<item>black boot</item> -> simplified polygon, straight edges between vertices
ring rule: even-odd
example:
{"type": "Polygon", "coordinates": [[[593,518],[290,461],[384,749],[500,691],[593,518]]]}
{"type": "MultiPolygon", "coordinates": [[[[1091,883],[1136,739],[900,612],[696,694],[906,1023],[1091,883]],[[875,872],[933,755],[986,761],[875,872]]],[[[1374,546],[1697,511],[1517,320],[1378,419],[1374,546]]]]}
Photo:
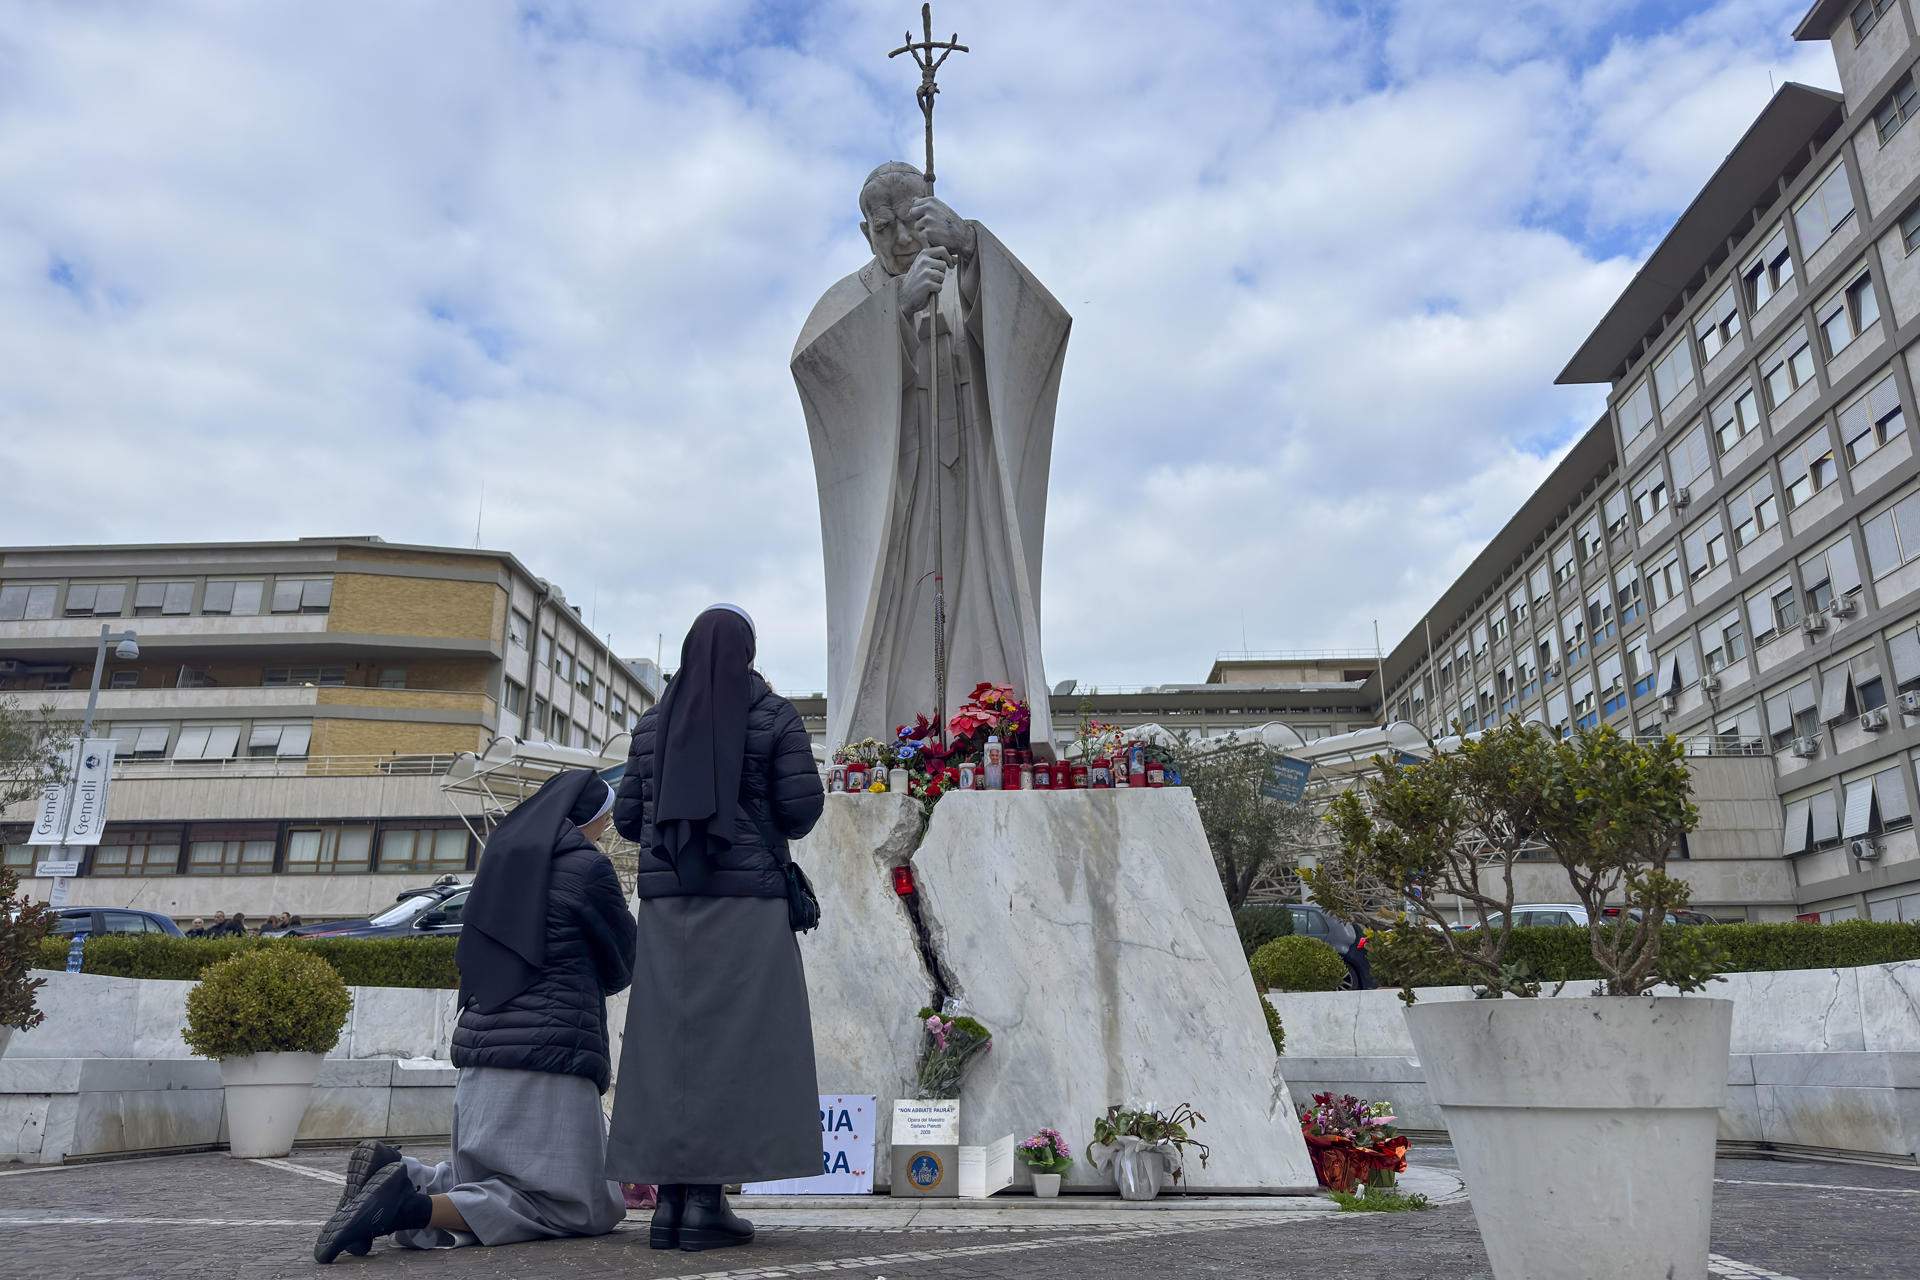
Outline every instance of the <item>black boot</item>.
{"type": "Polygon", "coordinates": [[[657,1188],[657,1204],[652,1216],[650,1230],[650,1247],[654,1249],[675,1249],[679,1247],[682,1221],[686,1205],[686,1187],[682,1184],[660,1184],[657,1188]]]}
{"type": "Polygon", "coordinates": [[[685,1205],[680,1224],[679,1237],[681,1250],[692,1252],[749,1244],[755,1235],[753,1225],[732,1211],[719,1184],[706,1185],[690,1185],[684,1188],[685,1205]]]}
{"type": "Polygon", "coordinates": [[[343,1249],[364,1255],[375,1238],[398,1230],[423,1228],[429,1224],[432,1206],[430,1198],[416,1190],[403,1165],[390,1164],[372,1173],[358,1194],[334,1212],[317,1237],[314,1252],[316,1262],[329,1265],[343,1249]]]}

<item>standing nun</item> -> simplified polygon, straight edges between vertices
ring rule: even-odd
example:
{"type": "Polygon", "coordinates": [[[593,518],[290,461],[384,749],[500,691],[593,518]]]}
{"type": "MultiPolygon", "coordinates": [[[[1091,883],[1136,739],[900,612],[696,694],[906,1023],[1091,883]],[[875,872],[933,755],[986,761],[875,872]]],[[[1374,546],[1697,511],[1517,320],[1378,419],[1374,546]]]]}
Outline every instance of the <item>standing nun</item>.
{"type": "Polygon", "coordinates": [[[699,615],[683,644],[680,665],[659,703],[638,721],[614,813],[616,828],[639,846],[638,950],[606,1174],[621,1181],[660,1184],[650,1235],[652,1247],[696,1251],[749,1243],[753,1226],[732,1212],[722,1191],[726,1184],[816,1176],[821,1164],[817,1085],[807,987],[785,895],[788,842],[805,836],[821,815],[825,798],[808,736],[797,710],[752,669],[756,637],[750,618],[736,606],[719,605],[699,615]]]}
{"type": "Polygon", "coordinates": [[[612,1075],[605,1000],[630,984],[636,927],[611,862],[592,842],[610,823],[614,791],[591,770],[558,773],[503,820],[488,841],[463,914],[456,954],[461,980],[451,1059],[460,1070],[455,1090],[451,1161],[428,1166],[379,1141],[363,1142],[351,1155],[341,1204],[319,1235],[314,1258],[328,1264],[343,1250],[365,1255],[376,1237],[391,1234],[402,1247],[427,1248],[606,1234],[625,1218],[622,1190],[605,1179],[606,1124],[600,1102],[612,1075]]]}

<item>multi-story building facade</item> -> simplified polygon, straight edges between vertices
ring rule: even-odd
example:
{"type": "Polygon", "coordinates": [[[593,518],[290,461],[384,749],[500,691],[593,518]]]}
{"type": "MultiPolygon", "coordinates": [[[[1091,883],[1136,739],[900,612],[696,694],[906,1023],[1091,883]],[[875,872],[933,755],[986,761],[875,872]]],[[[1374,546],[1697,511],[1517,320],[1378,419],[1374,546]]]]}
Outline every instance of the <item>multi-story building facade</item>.
{"type": "MultiPolygon", "coordinates": [[[[359,914],[392,902],[396,875],[416,879],[470,870],[477,852],[467,824],[438,785],[453,758],[508,738],[554,744],[590,761],[624,749],[623,733],[654,698],[654,689],[595,635],[559,591],[505,553],[389,544],[375,538],[316,538],[271,543],[15,548],[0,550],[0,698],[71,721],[85,708],[101,626],[136,632],[139,658],[124,662],[108,653],[93,733],[118,742],[109,822],[103,842],[87,854],[73,899],[96,905],[143,905],[184,917],[218,910],[327,916],[359,914]]],[[[0,841],[7,866],[29,873],[39,852],[25,845],[25,813],[0,813],[0,841]]]]}
{"type": "MultiPolygon", "coordinates": [[[[1566,730],[1605,722],[1632,733],[1676,732],[1707,763],[1728,756],[1766,759],[1772,775],[1767,801],[1782,833],[1770,851],[1743,840],[1715,867],[1696,857],[1682,871],[1720,909],[1746,895],[1751,914],[1920,920],[1920,846],[1911,821],[1920,735],[1920,475],[1910,431],[1920,350],[1920,127],[1904,128],[1920,110],[1916,6],[1896,0],[1815,4],[1795,35],[1832,42],[1843,94],[1789,85],[1778,92],[1569,362],[1560,382],[1610,384],[1609,409],[1385,664],[1389,714],[1435,732],[1456,719],[1471,731],[1513,713],[1566,730]]],[[[1753,798],[1737,786],[1723,803],[1750,807],[1753,798]]]]}
{"type": "MultiPolygon", "coordinates": [[[[1279,723],[1305,742],[1377,724],[1380,706],[1378,656],[1345,651],[1220,653],[1204,683],[1125,686],[1084,685],[1074,680],[1059,681],[1049,695],[1055,731],[1069,738],[1083,719],[1130,727],[1152,724],[1198,736],[1251,732],[1279,723]]],[[[793,697],[817,746],[824,745],[826,729],[825,695],[814,692],[793,697]]]]}

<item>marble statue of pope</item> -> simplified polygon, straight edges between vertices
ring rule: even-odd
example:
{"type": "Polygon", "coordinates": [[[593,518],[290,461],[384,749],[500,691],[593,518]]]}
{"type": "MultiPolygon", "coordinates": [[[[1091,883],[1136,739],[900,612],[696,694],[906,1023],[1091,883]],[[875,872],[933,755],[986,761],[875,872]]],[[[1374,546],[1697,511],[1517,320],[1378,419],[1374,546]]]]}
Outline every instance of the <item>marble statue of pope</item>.
{"type": "Polygon", "coordinates": [[[895,161],[873,170],[860,191],[861,228],[875,257],[828,289],[809,315],[790,360],[814,456],[823,534],[828,624],[828,747],[871,737],[890,742],[897,727],[934,711],[935,494],[937,485],[947,612],[947,709],[950,716],[982,680],[1006,684],[1031,705],[1033,744],[1052,743],[1039,614],[1044,523],[1055,407],[1071,318],[1034,276],[989,232],[929,195],[919,169],[895,161]],[[937,430],[928,432],[929,383],[938,387],[937,430]],[[931,299],[940,320],[931,333],[919,321],[931,299]]]}

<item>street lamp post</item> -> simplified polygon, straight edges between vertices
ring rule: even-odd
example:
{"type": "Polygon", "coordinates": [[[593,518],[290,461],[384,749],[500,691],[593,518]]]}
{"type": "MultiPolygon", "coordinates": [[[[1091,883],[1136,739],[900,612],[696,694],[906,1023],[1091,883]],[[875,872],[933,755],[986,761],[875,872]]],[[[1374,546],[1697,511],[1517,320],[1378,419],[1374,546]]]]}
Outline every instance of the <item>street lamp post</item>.
{"type": "MultiPolygon", "coordinates": [[[[89,694],[76,750],[73,755],[65,785],[67,793],[63,820],[63,842],[55,848],[56,862],[77,862],[74,847],[66,843],[64,839],[72,830],[72,819],[78,796],[80,754],[91,735],[98,703],[108,646],[113,644],[116,657],[129,662],[139,656],[138,637],[132,629],[116,632],[103,622],[99,635],[89,694]]],[[[66,905],[70,892],[71,876],[55,876],[48,904],[57,908],[66,905]]]]}

